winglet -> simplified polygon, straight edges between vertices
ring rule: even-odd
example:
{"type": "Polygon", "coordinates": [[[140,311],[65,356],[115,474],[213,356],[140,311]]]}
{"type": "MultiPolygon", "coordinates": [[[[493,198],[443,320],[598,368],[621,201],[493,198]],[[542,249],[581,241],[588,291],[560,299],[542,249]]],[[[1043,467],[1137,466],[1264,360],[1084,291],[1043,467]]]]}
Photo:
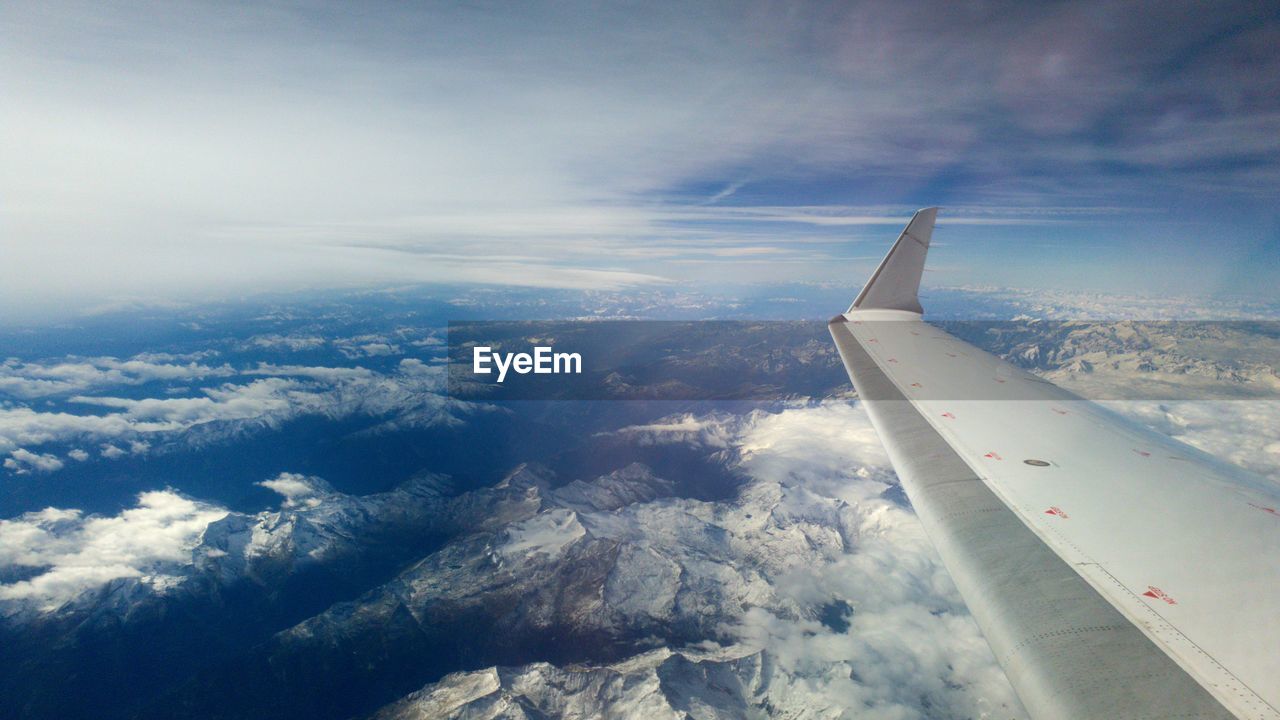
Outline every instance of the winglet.
{"type": "Polygon", "coordinates": [[[918,300],[918,290],[938,208],[932,207],[918,210],[850,307],[849,312],[858,309],[892,309],[923,313],[923,309],[918,300]]]}

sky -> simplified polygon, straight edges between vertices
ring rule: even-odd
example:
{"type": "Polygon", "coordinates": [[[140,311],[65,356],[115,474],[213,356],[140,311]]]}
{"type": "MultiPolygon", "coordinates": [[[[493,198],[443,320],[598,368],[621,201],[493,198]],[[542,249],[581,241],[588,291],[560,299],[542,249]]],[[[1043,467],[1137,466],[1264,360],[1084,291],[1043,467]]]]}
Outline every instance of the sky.
{"type": "Polygon", "coordinates": [[[31,321],[129,302],[189,302],[271,291],[455,282],[593,289],[848,282],[852,297],[915,207],[943,206],[926,284],[1270,297],[1280,278],[1280,11],[1264,3],[571,3],[248,3],[8,2],[0,14],[0,321],[31,321]]]}

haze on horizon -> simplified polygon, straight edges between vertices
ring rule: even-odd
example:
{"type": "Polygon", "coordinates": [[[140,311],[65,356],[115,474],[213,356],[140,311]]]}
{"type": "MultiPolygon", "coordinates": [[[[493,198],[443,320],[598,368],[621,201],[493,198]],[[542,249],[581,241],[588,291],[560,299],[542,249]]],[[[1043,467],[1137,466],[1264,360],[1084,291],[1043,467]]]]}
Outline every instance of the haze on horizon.
{"type": "Polygon", "coordinates": [[[1280,11],[1246,3],[943,4],[939,3],[551,4],[534,7],[423,5],[17,2],[0,7],[0,128],[0,320],[39,318],[130,299],[188,301],[266,291],[448,282],[601,289],[816,281],[860,283],[915,206],[942,205],[933,285],[986,284],[1183,294],[1271,296],[1280,275],[1280,11]]]}

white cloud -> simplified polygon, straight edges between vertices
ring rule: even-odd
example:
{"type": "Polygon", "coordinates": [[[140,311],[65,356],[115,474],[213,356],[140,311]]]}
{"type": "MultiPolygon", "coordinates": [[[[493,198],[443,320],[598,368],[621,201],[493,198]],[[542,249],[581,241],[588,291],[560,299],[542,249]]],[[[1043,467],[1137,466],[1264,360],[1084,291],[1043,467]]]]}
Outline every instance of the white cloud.
{"type": "Polygon", "coordinates": [[[360,348],[367,356],[380,356],[400,354],[401,350],[397,345],[386,343],[368,343],[360,346],[360,348]]]}
{"type": "Polygon", "coordinates": [[[801,518],[836,499],[853,517],[845,552],[828,561],[796,567],[773,582],[774,590],[800,607],[813,608],[837,600],[851,607],[848,630],[837,630],[810,619],[789,617],[761,608],[749,609],[730,626],[743,645],[768,651],[786,672],[808,680],[808,688],[835,707],[865,707],[869,717],[905,717],[929,715],[931,706],[948,717],[977,717],[997,706],[1007,715],[1016,714],[1017,700],[915,516],[882,495],[894,478],[885,453],[861,405],[829,403],[758,416],[735,439],[743,467],[759,481],[779,483],[783,489],[782,513],[801,518]]]}
{"type": "Polygon", "coordinates": [[[67,399],[73,402],[110,410],[106,413],[81,415],[67,412],[41,412],[28,407],[0,405],[0,453],[51,443],[91,441],[99,444],[103,458],[114,459],[129,453],[144,454],[159,441],[170,439],[196,426],[222,423],[237,427],[273,427],[303,415],[321,415],[330,417],[395,415],[410,423],[452,422],[451,410],[468,406],[443,397],[444,372],[411,358],[401,361],[395,372],[383,374],[360,368],[342,368],[260,365],[248,375],[268,375],[248,383],[229,383],[203,389],[200,396],[148,398],[78,395],[67,399]]]}
{"type": "Polygon", "coordinates": [[[367,334],[358,336],[333,340],[333,344],[343,356],[352,359],[367,357],[380,357],[403,354],[400,346],[389,338],[374,334],[367,334]]]}
{"type": "Polygon", "coordinates": [[[282,472],[276,477],[256,484],[284,496],[283,508],[292,509],[307,507],[317,507],[323,500],[323,496],[333,493],[329,486],[318,478],[290,472],[282,472]]]}
{"type": "Polygon", "coordinates": [[[127,436],[139,433],[159,432],[177,430],[181,426],[174,423],[150,422],[136,422],[119,414],[113,413],[102,415],[78,415],[62,412],[40,412],[24,407],[0,407],[0,451],[11,450],[18,447],[70,440],[79,437],[94,439],[127,436]]]}
{"type": "Polygon", "coordinates": [[[400,361],[398,368],[401,373],[408,375],[428,375],[434,377],[441,377],[443,371],[439,368],[426,365],[421,359],[415,358],[405,358],[400,361]]]}
{"type": "Polygon", "coordinates": [[[318,406],[319,396],[298,382],[281,378],[267,378],[244,385],[227,384],[204,390],[206,397],[180,398],[150,398],[138,399],[113,397],[73,396],[70,401],[120,410],[118,416],[129,421],[159,423],[163,426],[185,426],[218,420],[240,420],[265,417],[273,414],[288,413],[298,405],[318,406]]]}
{"type": "Polygon", "coordinates": [[[739,419],[735,416],[727,414],[719,414],[703,416],[688,413],[681,415],[664,418],[656,422],[640,425],[628,426],[614,432],[629,436],[641,445],[656,444],[684,444],[720,448],[728,448],[733,441],[733,435],[737,430],[739,419]]]}
{"type": "Polygon", "coordinates": [[[241,344],[242,349],[257,348],[274,350],[281,349],[296,352],[318,349],[326,344],[326,340],[322,337],[314,336],[284,335],[258,335],[241,344]]]}
{"type": "Polygon", "coordinates": [[[269,363],[259,363],[256,369],[243,371],[242,375],[288,376],[295,377],[303,377],[330,383],[346,380],[366,380],[374,377],[375,372],[361,367],[320,367],[289,365],[276,365],[269,363]]]}
{"type": "MultiPolygon", "coordinates": [[[[1021,706],[973,621],[964,613],[937,613],[914,597],[902,605],[888,608],[854,608],[847,632],[835,632],[818,621],[785,619],[759,608],[748,609],[734,629],[745,647],[766,651],[777,667],[771,672],[791,682],[774,691],[783,699],[772,703],[832,709],[836,713],[859,707],[858,718],[919,718],[1024,717],[1021,706]]],[[[839,565],[826,568],[833,573],[843,569],[839,565]]]]}
{"type": "Polygon", "coordinates": [[[0,521],[0,567],[26,567],[40,570],[33,578],[0,585],[0,601],[30,602],[45,611],[55,609],[82,593],[118,578],[138,578],[146,585],[163,586],[192,561],[191,553],[209,523],[227,516],[226,510],[166,490],[145,492],[138,496],[137,505],[114,516],[82,516],[81,511],[51,508],[0,521]]]}
{"type": "Polygon", "coordinates": [[[774,414],[757,413],[736,440],[735,446],[741,455],[743,464],[753,476],[776,482],[802,477],[807,481],[823,484],[824,490],[831,490],[824,479],[845,477],[852,467],[888,467],[888,458],[863,408],[851,403],[825,403],[812,406],[790,408],[774,414]]]}
{"type": "Polygon", "coordinates": [[[62,469],[65,463],[52,454],[38,454],[21,448],[11,451],[9,458],[5,459],[3,467],[19,475],[28,474],[32,472],[52,472],[62,469]]]}
{"type": "Polygon", "coordinates": [[[825,562],[800,565],[773,581],[774,590],[800,607],[815,608],[837,600],[851,607],[847,630],[834,629],[812,619],[791,617],[761,608],[750,609],[730,624],[731,632],[746,646],[768,651],[783,671],[803,681],[813,703],[837,708],[864,707],[866,717],[979,717],[996,708],[1004,716],[1017,715],[1020,705],[914,514],[882,496],[894,480],[888,459],[861,405],[847,403],[831,403],[757,416],[735,440],[743,467],[757,480],[779,483],[783,488],[782,513],[802,519],[835,499],[852,516],[845,552],[825,562]]]}
{"type": "MultiPolygon", "coordinates": [[[[1065,290],[1042,287],[1032,289],[978,285],[965,285],[953,287],[937,287],[936,290],[956,291],[972,295],[981,300],[995,300],[1010,307],[1017,315],[1013,320],[1046,320],[1116,322],[1117,317],[1135,321],[1157,321],[1253,320],[1275,321],[1277,309],[1273,303],[1263,303],[1236,298],[1216,298],[1182,294],[1178,295],[1131,292],[1112,292],[1082,291],[1078,288],[1065,290]]],[[[954,310],[948,315],[966,319],[972,317],[961,310],[958,314],[954,310]]]]}
{"type": "Polygon", "coordinates": [[[51,363],[27,363],[11,358],[0,364],[0,393],[26,399],[75,393],[108,386],[137,385],[153,381],[181,380],[231,376],[236,373],[227,365],[213,367],[190,361],[185,364],[176,364],[158,359],[171,360],[173,356],[140,356],[123,361],[112,357],[73,358],[51,363]]]}

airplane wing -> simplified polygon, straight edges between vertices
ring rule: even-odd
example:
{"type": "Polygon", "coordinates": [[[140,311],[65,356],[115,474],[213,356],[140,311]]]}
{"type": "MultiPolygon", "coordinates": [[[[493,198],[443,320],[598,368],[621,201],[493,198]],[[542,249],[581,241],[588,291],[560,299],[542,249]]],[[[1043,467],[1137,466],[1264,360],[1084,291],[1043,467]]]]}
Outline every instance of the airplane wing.
{"type": "Polygon", "coordinates": [[[1127,420],[923,322],[917,293],[937,208],[918,211],[848,311],[830,320],[829,328],[847,370],[916,511],[997,658],[1032,718],[1280,718],[1280,492],[1266,481],[1127,420]]]}

